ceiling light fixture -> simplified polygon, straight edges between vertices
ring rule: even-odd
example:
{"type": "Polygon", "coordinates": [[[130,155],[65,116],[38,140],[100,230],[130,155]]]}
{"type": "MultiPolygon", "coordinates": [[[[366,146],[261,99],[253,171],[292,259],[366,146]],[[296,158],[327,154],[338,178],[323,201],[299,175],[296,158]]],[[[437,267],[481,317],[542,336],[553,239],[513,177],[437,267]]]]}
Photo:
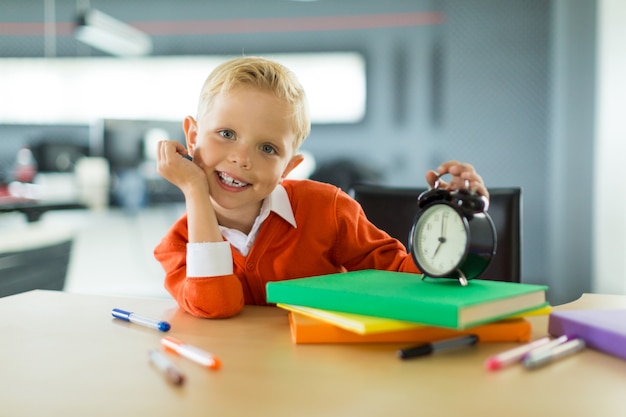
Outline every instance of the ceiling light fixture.
{"type": "Polygon", "coordinates": [[[86,44],[115,56],[141,56],[150,54],[152,50],[152,41],[148,35],[129,25],[95,9],[88,9],[77,16],[77,25],[74,34],[77,39],[86,44]]]}

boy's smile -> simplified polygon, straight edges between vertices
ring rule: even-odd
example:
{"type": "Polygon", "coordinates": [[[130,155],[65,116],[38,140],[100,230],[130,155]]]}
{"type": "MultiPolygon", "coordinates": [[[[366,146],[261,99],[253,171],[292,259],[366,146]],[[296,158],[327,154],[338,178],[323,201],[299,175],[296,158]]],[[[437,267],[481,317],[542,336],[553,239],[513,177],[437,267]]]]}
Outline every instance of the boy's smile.
{"type": "Polygon", "coordinates": [[[241,86],[215,97],[204,115],[199,115],[198,122],[189,117],[186,123],[187,146],[195,161],[205,172],[208,179],[210,194],[221,225],[229,227],[226,220],[236,218],[251,226],[259,212],[263,199],[267,197],[287,174],[301,162],[302,157],[295,154],[294,144],[295,138],[291,109],[285,101],[275,96],[270,92],[247,86],[241,86]]]}
{"type": "Polygon", "coordinates": [[[232,177],[226,173],[217,171],[216,173],[222,184],[229,189],[233,188],[235,189],[242,189],[251,185],[251,184],[238,180],[232,177]]]}

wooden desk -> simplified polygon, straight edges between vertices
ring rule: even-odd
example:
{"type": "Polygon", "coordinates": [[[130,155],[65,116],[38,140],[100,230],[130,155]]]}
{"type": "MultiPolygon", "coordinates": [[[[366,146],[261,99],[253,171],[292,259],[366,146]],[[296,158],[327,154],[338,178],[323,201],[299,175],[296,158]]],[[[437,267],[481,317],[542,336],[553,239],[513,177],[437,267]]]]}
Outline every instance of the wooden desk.
{"type": "MultiPolygon", "coordinates": [[[[227,320],[202,320],[183,313],[170,299],[139,299],[81,295],[39,290],[0,299],[0,415],[13,417],[31,416],[238,416],[417,416],[625,416],[626,362],[589,349],[533,372],[516,365],[494,373],[483,370],[483,362],[490,355],[516,346],[512,344],[487,344],[409,361],[400,361],[394,354],[399,345],[293,345],[290,340],[286,312],[274,307],[247,307],[241,315],[227,320]],[[172,329],[168,334],[210,351],[222,359],[223,367],[218,371],[209,371],[183,358],[170,356],[185,373],[187,380],[183,387],[170,386],[158,371],[148,363],[148,350],[159,346],[163,333],[111,318],[111,308],[122,308],[147,316],[171,321],[172,329]]],[[[585,308],[626,307],[626,296],[585,295],[579,305],[585,308]]],[[[547,317],[533,318],[536,337],[546,334],[547,317]]]]}

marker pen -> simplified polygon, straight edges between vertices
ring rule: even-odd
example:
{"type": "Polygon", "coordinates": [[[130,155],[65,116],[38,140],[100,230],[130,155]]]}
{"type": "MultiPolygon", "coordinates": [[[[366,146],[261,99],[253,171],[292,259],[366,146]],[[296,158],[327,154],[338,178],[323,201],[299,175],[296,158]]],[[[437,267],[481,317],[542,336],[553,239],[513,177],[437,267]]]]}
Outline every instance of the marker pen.
{"type": "Polygon", "coordinates": [[[581,339],[573,339],[559,345],[551,349],[533,353],[531,352],[523,361],[523,365],[528,369],[534,369],[548,364],[549,363],[559,359],[573,354],[585,348],[586,346],[585,342],[581,339]]]}
{"type": "Polygon", "coordinates": [[[221,361],[216,357],[208,352],[194,346],[187,344],[185,344],[179,340],[172,337],[166,337],[161,339],[161,342],[165,349],[191,360],[207,368],[216,370],[221,367],[221,361]]]}
{"type": "Polygon", "coordinates": [[[528,357],[529,355],[547,351],[552,349],[562,344],[571,340],[575,339],[575,337],[570,335],[563,335],[557,338],[556,338],[541,346],[535,348],[529,351],[522,357],[522,361],[528,357]]]}
{"type": "Polygon", "coordinates": [[[156,366],[166,377],[169,382],[175,385],[182,385],[184,382],[184,376],[174,364],[164,355],[156,349],[151,349],[149,352],[149,356],[150,362],[156,366]]]}
{"type": "Polygon", "coordinates": [[[160,321],[141,316],[134,313],[115,308],[116,309],[112,309],[112,316],[119,319],[136,324],[142,325],[151,328],[164,332],[169,331],[171,327],[169,323],[165,321],[160,321]]]}
{"type": "Polygon", "coordinates": [[[532,350],[550,343],[550,337],[544,337],[542,338],[521,346],[503,352],[490,357],[486,360],[484,365],[487,370],[496,370],[516,362],[520,362],[525,355],[532,350]]]}
{"type": "Polygon", "coordinates": [[[397,355],[402,359],[407,359],[422,356],[429,355],[436,352],[464,346],[468,346],[476,344],[478,341],[478,336],[473,334],[457,337],[455,337],[439,341],[421,344],[416,346],[398,350],[397,355]]]}

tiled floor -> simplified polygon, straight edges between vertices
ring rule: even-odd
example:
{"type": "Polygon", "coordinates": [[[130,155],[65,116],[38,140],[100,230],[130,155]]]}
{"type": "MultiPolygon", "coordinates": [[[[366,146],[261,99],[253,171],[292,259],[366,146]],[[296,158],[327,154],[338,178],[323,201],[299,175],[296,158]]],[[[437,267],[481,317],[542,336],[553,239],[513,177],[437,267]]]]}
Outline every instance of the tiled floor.
{"type": "Polygon", "coordinates": [[[135,215],[117,209],[102,211],[75,211],[53,212],[45,214],[42,220],[57,227],[61,225],[75,231],[75,239],[70,260],[65,290],[69,292],[109,295],[158,297],[170,297],[163,287],[163,271],[153,256],[153,249],[174,221],[182,214],[184,208],[180,203],[144,209],[135,215]]]}

